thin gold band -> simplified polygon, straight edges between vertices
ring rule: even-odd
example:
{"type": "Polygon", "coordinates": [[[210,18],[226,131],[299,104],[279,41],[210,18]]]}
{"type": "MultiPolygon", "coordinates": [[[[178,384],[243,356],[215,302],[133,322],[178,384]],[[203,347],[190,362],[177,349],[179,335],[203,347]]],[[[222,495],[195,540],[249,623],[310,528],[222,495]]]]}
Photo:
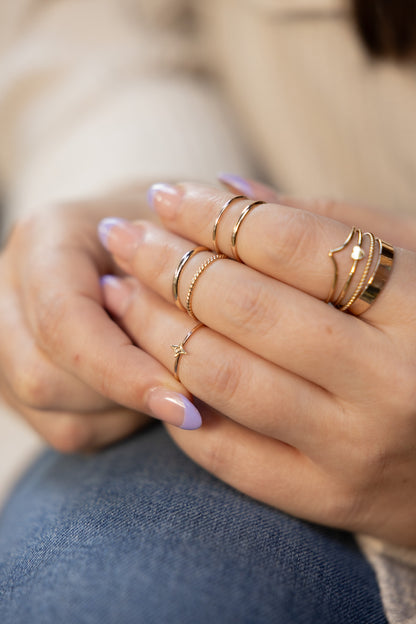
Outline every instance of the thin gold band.
{"type": "Polygon", "coordinates": [[[362,274],[360,280],[351,296],[345,304],[337,307],[341,311],[347,311],[354,303],[359,297],[362,291],[370,270],[373,260],[374,256],[375,238],[373,234],[369,232],[365,232],[363,236],[368,236],[370,239],[370,247],[368,253],[367,261],[362,274]]]}
{"type": "Polygon", "coordinates": [[[361,229],[356,230],[358,237],[357,242],[354,246],[353,251],[351,255],[353,262],[348,276],[336,300],[333,304],[336,308],[337,307],[341,306],[349,287],[356,270],[358,263],[364,256],[364,252],[361,247],[363,236],[361,229]],[[354,258],[354,251],[358,251],[357,252],[354,258]]]}
{"type": "Polygon", "coordinates": [[[206,261],[199,267],[197,271],[194,275],[189,286],[188,292],[186,298],[186,310],[190,316],[196,320],[198,320],[194,314],[192,308],[192,300],[195,286],[199,278],[202,274],[210,265],[218,260],[227,258],[226,254],[215,254],[209,257],[208,257],[206,261]]]}
{"type": "Polygon", "coordinates": [[[228,200],[220,210],[217,216],[213,227],[212,234],[212,238],[214,249],[218,254],[220,251],[217,241],[217,233],[219,224],[225,212],[230,206],[234,201],[241,199],[248,199],[244,196],[240,195],[238,196],[234,196],[228,200]]]}
{"type": "Polygon", "coordinates": [[[243,221],[252,209],[257,206],[266,203],[263,201],[256,201],[251,203],[243,210],[234,226],[231,237],[231,245],[233,257],[237,261],[241,262],[241,260],[237,250],[237,236],[240,228],[243,221]]]}
{"type": "Polygon", "coordinates": [[[190,329],[184,338],[181,342],[182,343],[170,345],[174,352],[175,359],[174,362],[174,375],[176,380],[180,381],[178,373],[179,362],[182,355],[188,355],[184,348],[185,345],[191,336],[199,329],[205,326],[201,323],[199,323],[190,329]]]}
{"type": "Polygon", "coordinates": [[[335,254],[343,250],[350,242],[352,238],[356,231],[356,227],[352,227],[352,228],[348,236],[345,240],[343,244],[336,248],[332,249],[327,253],[332,262],[334,267],[334,276],[330,291],[326,299],[325,303],[330,303],[333,297],[335,292],[338,279],[338,266],[335,258],[334,257],[335,254]]]}
{"type": "Polygon", "coordinates": [[[208,249],[204,246],[200,246],[185,253],[180,260],[177,266],[173,277],[172,286],[172,293],[174,301],[178,308],[185,311],[185,308],[180,301],[179,296],[179,280],[182,272],[186,264],[193,256],[202,251],[206,251],[208,249]]]}

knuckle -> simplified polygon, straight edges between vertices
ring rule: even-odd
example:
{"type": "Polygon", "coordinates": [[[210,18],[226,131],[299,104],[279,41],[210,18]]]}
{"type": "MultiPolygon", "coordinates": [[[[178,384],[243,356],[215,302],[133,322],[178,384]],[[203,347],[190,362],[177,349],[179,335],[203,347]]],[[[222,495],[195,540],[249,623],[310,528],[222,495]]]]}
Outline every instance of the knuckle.
{"type": "Polygon", "coordinates": [[[40,345],[48,351],[55,350],[60,347],[59,341],[60,333],[60,329],[68,312],[68,300],[55,292],[53,298],[43,292],[42,299],[38,300],[37,311],[34,320],[36,337],[40,345]]]}
{"type": "Polygon", "coordinates": [[[55,398],[55,394],[53,382],[50,372],[38,359],[27,360],[24,364],[20,364],[18,369],[13,376],[12,385],[12,389],[16,397],[27,407],[34,409],[43,410],[50,409],[54,402],[55,398]]]}
{"type": "Polygon", "coordinates": [[[238,393],[240,387],[242,375],[241,372],[241,363],[236,361],[233,357],[233,359],[216,362],[215,365],[207,367],[204,376],[204,384],[206,387],[213,388],[216,395],[220,397],[222,402],[230,404],[238,393]]]}
{"type": "Polygon", "coordinates": [[[267,333],[276,321],[276,301],[270,288],[265,287],[265,285],[257,279],[246,279],[244,283],[240,283],[230,286],[223,300],[223,313],[228,323],[237,329],[239,333],[245,334],[255,328],[256,334],[267,333]]]}
{"type": "Polygon", "coordinates": [[[46,435],[46,439],[54,449],[62,453],[69,454],[83,451],[91,447],[92,439],[92,433],[90,428],[87,423],[80,419],[70,415],[64,417],[60,414],[46,435]]]}
{"type": "Polygon", "coordinates": [[[291,270],[304,269],[305,261],[309,249],[316,249],[319,241],[317,241],[318,233],[317,220],[315,215],[306,211],[298,209],[293,209],[286,214],[284,218],[284,224],[280,221],[270,228],[267,234],[268,242],[265,246],[269,256],[268,260],[272,265],[281,267],[290,266],[291,270]]]}

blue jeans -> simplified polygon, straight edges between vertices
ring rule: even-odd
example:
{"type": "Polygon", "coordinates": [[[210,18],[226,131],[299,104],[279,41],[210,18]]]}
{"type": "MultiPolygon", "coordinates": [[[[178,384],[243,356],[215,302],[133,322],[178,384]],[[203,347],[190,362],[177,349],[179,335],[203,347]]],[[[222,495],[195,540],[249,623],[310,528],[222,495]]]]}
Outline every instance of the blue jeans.
{"type": "Polygon", "coordinates": [[[5,624],[361,624],[381,624],[386,622],[373,572],[361,554],[350,534],[305,523],[246,497],[204,472],[178,450],[161,427],[156,427],[93,456],[63,456],[49,450],[36,462],[16,488],[0,520],[0,623],[5,624]]]}

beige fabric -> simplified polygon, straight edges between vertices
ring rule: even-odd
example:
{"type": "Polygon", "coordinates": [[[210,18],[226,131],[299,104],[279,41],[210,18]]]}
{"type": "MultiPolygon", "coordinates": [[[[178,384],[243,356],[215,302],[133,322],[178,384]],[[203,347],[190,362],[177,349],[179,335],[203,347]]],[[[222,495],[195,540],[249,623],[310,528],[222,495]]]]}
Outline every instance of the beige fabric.
{"type": "MultiPolygon", "coordinates": [[[[345,0],[126,0],[16,0],[0,4],[0,174],[10,222],[18,216],[38,210],[49,201],[104,191],[135,179],[194,178],[213,180],[217,171],[261,172],[282,189],[296,194],[323,195],[365,201],[386,209],[410,212],[416,207],[416,130],[415,117],[416,87],[415,66],[399,67],[390,62],[375,64],[368,59],[353,32],[345,0]]],[[[395,624],[416,623],[416,552],[395,550],[375,540],[361,538],[361,546],[376,570],[389,619],[395,624]]],[[[15,451],[10,452],[13,422],[6,412],[0,414],[0,476],[8,468],[10,476],[24,460],[23,430],[15,429],[15,451]]]]}

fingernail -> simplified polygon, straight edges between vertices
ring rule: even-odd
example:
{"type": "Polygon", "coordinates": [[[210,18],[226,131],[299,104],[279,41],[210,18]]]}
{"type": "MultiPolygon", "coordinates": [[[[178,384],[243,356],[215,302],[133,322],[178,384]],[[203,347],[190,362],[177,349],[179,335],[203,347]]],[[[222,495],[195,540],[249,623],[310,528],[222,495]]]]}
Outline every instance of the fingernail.
{"type": "Polygon", "coordinates": [[[275,203],[279,201],[279,196],[275,189],[263,183],[254,180],[250,180],[234,174],[220,173],[217,178],[232,192],[245,195],[250,198],[262,200],[266,202],[275,203]]]}
{"type": "Polygon", "coordinates": [[[193,430],[199,428],[202,423],[201,415],[194,405],[184,396],[162,387],[156,387],[149,391],[147,402],[148,407],[155,417],[163,421],[187,430],[193,430]]]}
{"type": "Polygon", "coordinates": [[[225,173],[222,172],[218,174],[218,180],[227,186],[228,186],[242,194],[250,196],[253,192],[253,188],[250,182],[246,179],[240,176],[235,174],[225,173]]]}
{"type": "Polygon", "coordinates": [[[100,279],[104,300],[105,308],[113,315],[119,317],[124,316],[133,295],[134,289],[131,284],[125,280],[112,275],[103,275],[100,279]]]}
{"type": "Polygon", "coordinates": [[[151,186],[148,191],[147,196],[149,205],[156,213],[165,218],[173,218],[176,214],[180,201],[183,195],[183,190],[179,187],[174,185],[162,183],[158,183],[151,186]]]}
{"type": "Polygon", "coordinates": [[[126,220],[112,217],[101,220],[98,226],[98,235],[101,242],[106,249],[123,260],[129,261],[142,240],[144,236],[144,229],[142,225],[130,222],[126,220]]]}

